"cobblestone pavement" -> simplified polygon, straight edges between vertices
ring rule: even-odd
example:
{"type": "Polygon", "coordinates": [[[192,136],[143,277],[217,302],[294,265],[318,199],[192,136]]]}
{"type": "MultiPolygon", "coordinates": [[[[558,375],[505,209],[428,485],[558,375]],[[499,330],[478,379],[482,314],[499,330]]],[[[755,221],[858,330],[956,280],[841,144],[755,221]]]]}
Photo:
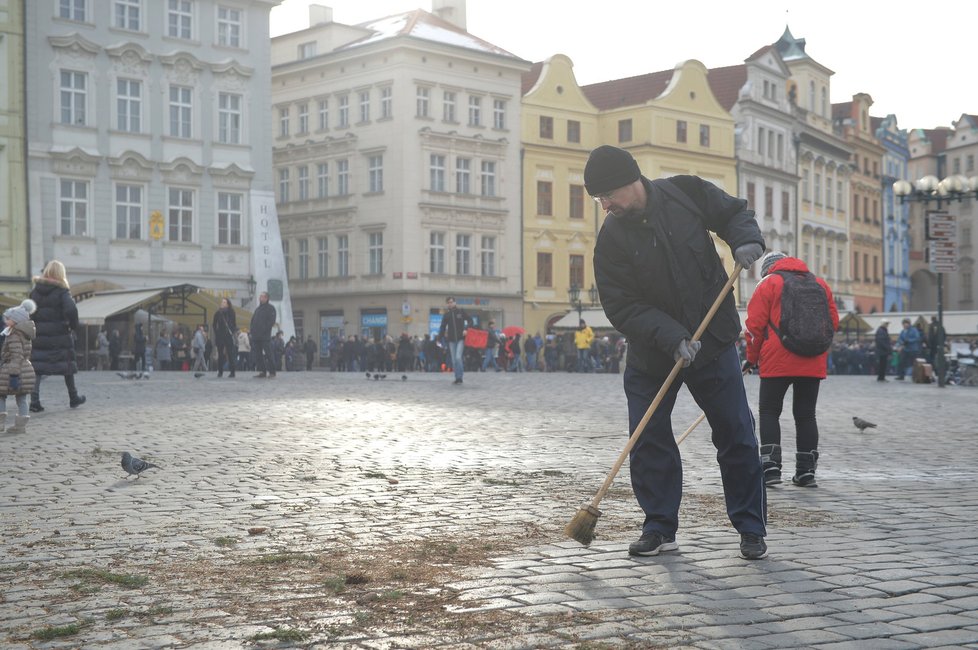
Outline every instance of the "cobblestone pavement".
{"type": "MultiPolygon", "coordinates": [[[[245,648],[271,644],[311,647],[388,648],[681,647],[704,648],[978,648],[978,432],[974,389],[876,382],[870,377],[833,377],[823,383],[819,406],[821,453],[817,490],[782,486],[769,490],[769,559],[748,563],[737,556],[737,536],[724,516],[717,466],[705,423],[683,443],[685,495],[676,553],[637,559],[626,555],[642,521],[624,471],[605,500],[595,542],[588,549],[562,537],[562,528],[599,487],[628,436],[620,375],[466,373],[464,386],[452,386],[450,374],[366,379],[362,373],[280,373],[275,381],[157,372],[150,380],[125,380],[112,373],[87,372],[77,378],[88,403],[71,411],[60,381],[48,380],[41,389],[46,412],[33,416],[26,434],[0,434],[0,647],[245,648]],[[127,481],[118,461],[125,450],[162,466],[127,481]],[[850,422],[854,414],[880,424],[862,434],[850,422]]],[[[684,390],[673,416],[679,434],[699,412],[684,390]]],[[[794,451],[788,404],[782,420],[788,454],[794,451]]],[[[758,378],[747,377],[748,394],[756,406],[758,378]]]]}

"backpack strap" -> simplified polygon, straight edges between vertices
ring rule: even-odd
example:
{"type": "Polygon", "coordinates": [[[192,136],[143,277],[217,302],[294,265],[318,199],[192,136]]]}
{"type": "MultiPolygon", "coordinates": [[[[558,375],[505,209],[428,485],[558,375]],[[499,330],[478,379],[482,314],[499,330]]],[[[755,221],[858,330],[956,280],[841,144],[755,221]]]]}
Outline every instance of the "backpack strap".
{"type": "Polygon", "coordinates": [[[702,219],[702,211],[692,200],[687,194],[680,189],[669,179],[658,179],[651,181],[653,185],[667,194],[682,205],[688,210],[702,219]]]}

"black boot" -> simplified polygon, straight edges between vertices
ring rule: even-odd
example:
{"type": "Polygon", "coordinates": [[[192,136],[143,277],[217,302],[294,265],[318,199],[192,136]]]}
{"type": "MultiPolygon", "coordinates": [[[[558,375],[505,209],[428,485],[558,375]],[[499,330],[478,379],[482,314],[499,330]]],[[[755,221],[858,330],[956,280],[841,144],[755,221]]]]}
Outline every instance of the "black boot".
{"type": "Polygon", "coordinates": [[[795,476],[791,479],[793,484],[800,487],[817,487],[815,476],[817,461],[819,454],[816,449],[811,452],[800,452],[796,453],[796,471],[795,476]]]}
{"type": "Polygon", "coordinates": [[[32,393],[29,407],[29,412],[43,412],[44,409],[39,400],[39,394],[32,393]]]}
{"type": "Polygon", "coordinates": [[[69,406],[74,409],[85,403],[86,399],[85,395],[79,395],[75,386],[74,375],[65,375],[65,382],[69,395],[69,406]]]}
{"type": "Polygon", "coordinates": [[[771,486],[781,483],[782,455],[781,446],[774,444],[760,445],[760,450],[765,486],[771,486]]]}

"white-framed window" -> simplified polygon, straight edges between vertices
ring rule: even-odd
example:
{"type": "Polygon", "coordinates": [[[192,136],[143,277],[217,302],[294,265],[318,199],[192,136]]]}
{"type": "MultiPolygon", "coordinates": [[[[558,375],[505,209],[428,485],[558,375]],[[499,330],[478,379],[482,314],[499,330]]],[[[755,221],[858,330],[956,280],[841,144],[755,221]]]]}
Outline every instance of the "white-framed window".
{"type": "Polygon", "coordinates": [[[317,184],[318,198],[327,198],[329,195],[329,167],[328,163],[317,163],[317,184]]]}
{"type": "Polygon", "coordinates": [[[430,154],[430,189],[434,192],[445,192],[445,172],[446,156],[439,154],[430,154]]]}
{"type": "Polygon", "coordinates": [[[322,99],[318,101],[318,125],[319,130],[327,130],[329,122],[329,104],[328,99],[322,99]]]}
{"type": "Polygon", "coordinates": [[[337,126],[340,128],[345,128],[349,126],[349,95],[342,95],[338,97],[338,122],[337,126]]]}
{"type": "Polygon", "coordinates": [[[194,191],[190,189],[170,187],[168,191],[168,240],[175,242],[193,242],[194,213],[194,191]]]}
{"type": "Polygon", "coordinates": [[[218,243],[224,245],[241,245],[242,241],[243,207],[243,194],[234,192],[218,192],[218,243]]]}
{"type": "Polygon", "coordinates": [[[460,194],[471,194],[470,180],[471,174],[471,159],[458,157],[456,160],[456,192],[460,194]]]}
{"type": "Polygon", "coordinates": [[[298,240],[299,247],[298,252],[298,274],[300,280],[307,280],[309,276],[309,243],[308,239],[304,238],[298,240]]]}
{"type": "Polygon", "coordinates": [[[288,136],[290,132],[290,107],[283,107],[279,109],[279,135],[283,137],[288,136]]]}
{"type": "Polygon", "coordinates": [[[298,192],[298,200],[303,201],[308,200],[309,196],[309,170],[307,165],[302,165],[297,168],[298,192]]]}
{"type": "Polygon", "coordinates": [[[114,0],[113,25],[115,28],[132,31],[141,31],[141,0],[114,0]]]}
{"type": "Polygon", "coordinates": [[[79,126],[86,124],[87,85],[87,73],[69,70],[60,70],[60,99],[61,123],[79,126]]]}
{"type": "Polygon", "coordinates": [[[242,95],[231,93],[219,92],[219,142],[225,144],[241,144],[242,122],[242,95]]]}
{"type": "Polygon", "coordinates": [[[382,192],[384,188],[383,183],[384,178],[383,159],[383,155],[373,155],[368,158],[369,192],[377,193],[382,192]]]}
{"type": "Polygon", "coordinates": [[[192,0],[168,0],[167,19],[167,35],[172,38],[177,38],[187,40],[191,40],[193,32],[192,28],[193,24],[193,4],[192,0]]]}
{"type": "Polygon", "coordinates": [[[430,117],[430,88],[423,86],[418,86],[416,90],[416,116],[419,117],[426,118],[430,117]]]}
{"type": "Polygon", "coordinates": [[[435,274],[445,274],[445,260],[446,256],[445,239],[445,232],[434,231],[430,233],[429,244],[429,272],[435,274]]]}
{"type": "Polygon", "coordinates": [[[281,168],[279,171],[279,202],[284,203],[289,202],[290,198],[289,194],[290,184],[290,173],[289,168],[281,168]]]}
{"type": "Polygon", "coordinates": [[[298,105],[298,134],[304,134],[309,132],[309,107],[308,103],[303,103],[298,105]]]}
{"type": "Polygon", "coordinates": [[[471,275],[471,235],[458,233],[456,236],[456,245],[455,249],[456,257],[456,275],[471,275]]]}
{"type": "Polygon", "coordinates": [[[350,179],[349,160],[344,159],[337,161],[337,191],[340,196],[344,196],[350,194],[350,179]]]}
{"type": "Polygon", "coordinates": [[[349,235],[337,235],[337,275],[341,277],[346,277],[350,275],[349,242],[349,235]]]}
{"type": "Polygon", "coordinates": [[[317,41],[310,41],[298,45],[298,58],[301,60],[311,58],[317,55],[318,51],[317,41]]]}
{"type": "Polygon", "coordinates": [[[170,85],[169,96],[170,100],[169,107],[169,135],[173,137],[186,138],[191,138],[193,134],[192,124],[193,102],[193,88],[185,86],[170,85]]]}
{"type": "Polygon", "coordinates": [[[218,6],[217,11],[217,44],[226,47],[241,48],[242,21],[242,12],[240,9],[223,6],[218,6]]]}
{"type": "Polygon", "coordinates": [[[383,273],[383,232],[372,232],[368,234],[369,274],[375,275],[379,275],[383,273]]]}
{"type": "Polygon", "coordinates": [[[494,99],[493,104],[493,128],[501,130],[506,128],[506,100],[494,99]]]}
{"type": "Polygon", "coordinates": [[[329,241],[328,237],[317,237],[317,276],[324,278],[329,276],[329,241]]]}
{"type": "Polygon", "coordinates": [[[79,22],[87,22],[86,0],[59,0],[59,18],[79,22]]]}
{"type": "Polygon", "coordinates": [[[121,131],[137,133],[141,131],[141,116],[142,86],[140,80],[119,78],[117,82],[117,129],[121,131]]]}
{"type": "Polygon", "coordinates": [[[143,185],[118,183],[115,186],[115,218],[116,223],[115,234],[115,239],[132,239],[137,240],[142,238],[143,206],[143,185]]]}
{"type": "Polygon", "coordinates": [[[89,181],[71,179],[60,179],[59,203],[60,235],[66,235],[87,236],[87,226],[89,186],[89,181]]]}
{"type": "Polygon", "coordinates": [[[451,91],[444,91],[443,96],[443,121],[452,123],[456,122],[456,93],[451,91]]]}
{"type": "Polygon", "coordinates": [[[381,119],[389,119],[393,117],[393,91],[392,87],[388,86],[381,89],[381,98],[380,102],[381,114],[381,119]]]}
{"type": "Polygon", "coordinates": [[[484,235],[481,238],[481,276],[492,277],[496,275],[496,237],[484,235]]]}
{"type": "Polygon", "coordinates": [[[365,90],[358,93],[359,111],[359,122],[362,123],[370,121],[370,90],[365,90]]]}
{"type": "Polygon", "coordinates": [[[481,166],[481,195],[491,197],[496,195],[496,164],[492,161],[482,161],[481,166]]]}
{"type": "Polygon", "coordinates": [[[469,96],[468,121],[469,126],[481,126],[481,122],[482,98],[478,96],[469,96]]]}

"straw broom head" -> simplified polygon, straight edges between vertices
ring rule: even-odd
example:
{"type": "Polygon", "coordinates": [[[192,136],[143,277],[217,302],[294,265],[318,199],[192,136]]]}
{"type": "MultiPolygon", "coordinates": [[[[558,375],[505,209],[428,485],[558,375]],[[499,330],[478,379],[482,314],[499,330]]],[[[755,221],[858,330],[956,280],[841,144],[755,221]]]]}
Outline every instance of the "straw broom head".
{"type": "Polygon", "coordinates": [[[597,520],[601,516],[601,512],[592,504],[580,509],[567,525],[564,530],[566,536],[573,539],[586,547],[593,541],[597,520]]]}

